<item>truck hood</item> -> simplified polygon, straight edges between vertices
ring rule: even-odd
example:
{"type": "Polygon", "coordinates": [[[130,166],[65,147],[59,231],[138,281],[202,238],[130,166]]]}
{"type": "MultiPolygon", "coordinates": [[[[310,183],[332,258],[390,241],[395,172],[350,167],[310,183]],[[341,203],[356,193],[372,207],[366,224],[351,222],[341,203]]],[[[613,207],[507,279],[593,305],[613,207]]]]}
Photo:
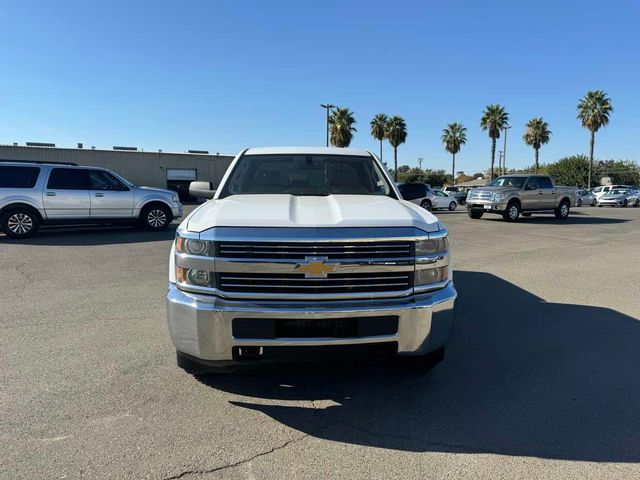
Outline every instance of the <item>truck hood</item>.
{"type": "Polygon", "coordinates": [[[368,195],[295,196],[284,194],[253,195],[236,195],[207,202],[193,212],[185,221],[188,231],[199,232],[215,227],[399,227],[415,227],[428,232],[438,231],[442,227],[435,216],[418,206],[406,201],[400,201],[388,197],[368,195]]]}

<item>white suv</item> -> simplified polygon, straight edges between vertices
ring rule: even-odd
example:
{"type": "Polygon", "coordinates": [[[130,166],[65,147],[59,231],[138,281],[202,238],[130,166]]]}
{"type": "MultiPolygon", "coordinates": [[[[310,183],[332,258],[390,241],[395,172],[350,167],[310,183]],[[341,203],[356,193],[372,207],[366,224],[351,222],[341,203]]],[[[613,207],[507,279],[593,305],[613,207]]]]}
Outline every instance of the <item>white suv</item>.
{"type": "Polygon", "coordinates": [[[438,207],[438,200],[434,192],[429,184],[407,182],[409,183],[401,183],[397,185],[399,191],[404,199],[420,206],[430,211],[438,207]]]}

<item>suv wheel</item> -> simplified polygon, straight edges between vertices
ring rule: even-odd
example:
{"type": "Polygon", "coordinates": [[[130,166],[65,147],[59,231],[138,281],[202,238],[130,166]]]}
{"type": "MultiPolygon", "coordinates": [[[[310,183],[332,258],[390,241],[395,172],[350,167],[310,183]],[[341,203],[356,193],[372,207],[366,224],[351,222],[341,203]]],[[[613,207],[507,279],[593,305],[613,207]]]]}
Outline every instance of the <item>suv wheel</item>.
{"type": "Polygon", "coordinates": [[[8,237],[15,238],[27,238],[33,236],[36,232],[39,226],[39,216],[32,211],[33,210],[20,208],[11,210],[5,213],[1,221],[2,230],[8,237]]]}
{"type": "Polygon", "coordinates": [[[513,222],[517,220],[520,214],[520,208],[517,202],[513,201],[507,205],[507,208],[503,215],[503,218],[508,221],[513,222]]]}
{"type": "Polygon", "coordinates": [[[594,207],[597,205],[597,200],[594,198],[591,203],[591,206],[594,207]]]}
{"type": "Polygon", "coordinates": [[[473,219],[480,219],[483,215],[484,212],[482,211],[475,211],[469,208],[468,211],[468,216],[473,219]]]}
{"type": "Polygon", "coordinates": [[[558,219],[564,220],[565,219],[569,216],[570,207],[568,202],[565,200],[560,203],[560,204],[558,208],[554,210],[555,216],[558,219]]]}
{"type": "Polygon", "coordinates": [[[455,201],[451,201],[453,202],[450,202],[449,207],[448,206],[449,211],[455,211],[457,207],[457,203],[455,201]]]}
{"type": "Polygon", "coordinates": [[[622,207],[627,207],[628,203],[626,199],[625,199],[623,203],[622,207]]]}
{"type": "Polygon", "coordinates": [[[432,204],[430,200],[426,199],[421,202],[420,206],[425,209],[429,211],[432,211],[432,204]]]}
{"type": "Polygon", "coordinates": [[[169,208],[165,206],[155,205],[144,207],[141,213],[140,218],[141,223],[144,228],[155,231],[160,231],[166,229],[172,221],[172,214],[169,208]]]}

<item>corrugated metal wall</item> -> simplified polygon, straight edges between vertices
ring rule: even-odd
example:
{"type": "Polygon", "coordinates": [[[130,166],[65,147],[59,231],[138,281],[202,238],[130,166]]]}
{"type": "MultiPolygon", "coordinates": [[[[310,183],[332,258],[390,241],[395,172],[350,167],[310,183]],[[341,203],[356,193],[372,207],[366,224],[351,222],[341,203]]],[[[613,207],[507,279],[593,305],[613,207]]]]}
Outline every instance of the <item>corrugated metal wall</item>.
{"type": "Polygon", "coordinates": [[[233,156],[174,153],[129,151],[40,147],[12,146],[0,145],[0,160],[11,160],[53,162],[71,162],[80,165],[103,167],[114,171],[135,184],[163,188],[167,188],[167,178],[166,169],[171,168],[197,169],[197,180],[213,182],[214,186],[218,185],[232,160],[233,156]]]}

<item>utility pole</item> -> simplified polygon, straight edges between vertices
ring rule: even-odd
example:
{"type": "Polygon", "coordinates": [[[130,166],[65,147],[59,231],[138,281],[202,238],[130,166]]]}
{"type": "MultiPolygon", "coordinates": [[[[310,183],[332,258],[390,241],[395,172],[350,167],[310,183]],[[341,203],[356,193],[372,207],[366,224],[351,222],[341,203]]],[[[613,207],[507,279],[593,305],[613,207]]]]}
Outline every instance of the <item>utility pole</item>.
{"type": "Polygon", "coordinates": [[[418,160],[419,168],[422,172],[422,164],[424,159],[422,158],[424,157],[419,157],[418,160]]]}
{"type": "Polygon", "coordinates": [[[328,148],[329,144],[329,122],[330,110],[336,107],[334,106],[336,105],[328,104],[319,104],[322,108],[326,109],[326,145],[328,148]]]}
{"type": "Polygon", "coordinates": [[[503,155],[503,151],[499,151],[499,166],[498,164],[499,175],[503,175],[504,174],[503,167],[503,161],[504,157],[503,155]]]}
{"type": "Polygon", "coordinates": [[[512,127],[509,125],[507,123],[503,129],[504,133],[504,144],[503,151],[502,170],[502,174],[506,174],[506,161],[507,141],[507,131],[512,127]]]}

